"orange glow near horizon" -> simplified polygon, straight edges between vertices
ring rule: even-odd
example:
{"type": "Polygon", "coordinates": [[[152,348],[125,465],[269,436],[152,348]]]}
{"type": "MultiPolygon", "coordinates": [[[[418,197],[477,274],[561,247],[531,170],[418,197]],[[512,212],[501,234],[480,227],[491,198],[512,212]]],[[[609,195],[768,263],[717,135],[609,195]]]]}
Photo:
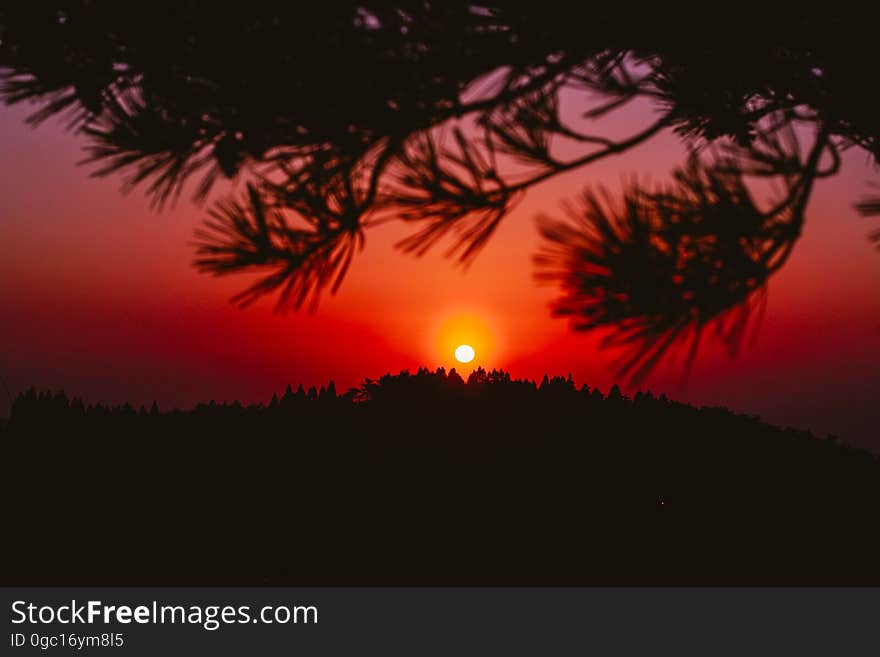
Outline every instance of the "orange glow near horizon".
{"type": "MultiPolygon", "coordinates": [[[[557,290],[535,283],[532,257],[540,243],[535,216],[562,216],[561,202],[574,199],[584,186],[615,188],[635,174],[661,180],[685,157],[679,137],[666,132],[633,153],[554,178],[528,193],[498,227],[486,247],[466,270],[444,255],[445,244],[417,259],[393,247],[413,226],[389,222],[370,231],[337,295],[323,297],[316,313],[272,313],[272,298],[241,311],[228,301],[248,283],[247,277],[210,278],[192,270],[192,234],[208,208],[191,204],[185,194],[176,206],[155,214],[142,194],[120,195],[118,178],[94,179],[80,166],[82,141],[56,125],[29,131],[24,123],[30,107],[0,108],[0,140],[15,157],[0,161],[0,225],[5,251],[0,263],[0,342],[5,348],[0,377],[12,396],[28,387],[60,389],[91,402],[150,404],[155,399],[161,408],[186,407],[209,399],[263,403],[290,384],[358,386],[365,378],[420,367],[456,369],[464,376],[477,367],[505,369],[514,377],[568,376],[606,392],[615,382],[612,351],[600,349],[600,335],[571,332],[567,321],[551,317],[548,308],[557,290]],[[476,357],[466,365],[455,360],[455,348],[470,344],[476,357]]],[[[844,153],[841,175],[817,183],[802,236],[789,261],[770,282],[768,307],[756,341],[731,360],[715,340],[707,338],[684,385],[679,364],[661,365],[644,386],[690,403],[725,406],[785,424],[879,445],[880,408],[875,401],[880,385],[880,308],[880,256],[866,238],[878,220],[858,217],[851,206],[865,191],[871,173],[859,152],[844,153]]],[[[644,120],[644,110],[625,110],[609,135],[625,135],[644,120]]],[[[0,418],[8,415],[9,401],[0,389],[0,418]]]]}
{"type": "Polygon", "coordinates": [[[497,334],[486,320],[476,314],[452,314],[442,319],[433,330],[433,342],[431,351],[436,362],[447,368],[456,366],[460,371],[463,365],[466,371],[480,366],[491,368],[498,360],[499,352],[497,334]],[[473,350],[474,356],[469,362],[461,360],[457,351],[461,346],[468,346],[473,350]]]}

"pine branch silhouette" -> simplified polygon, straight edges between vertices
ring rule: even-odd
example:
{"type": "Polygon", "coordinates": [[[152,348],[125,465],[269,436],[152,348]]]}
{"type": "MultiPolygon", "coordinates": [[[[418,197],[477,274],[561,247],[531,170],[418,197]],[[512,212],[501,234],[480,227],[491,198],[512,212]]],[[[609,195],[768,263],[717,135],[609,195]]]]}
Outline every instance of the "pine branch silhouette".
{"type": "MultiPolygon", "coordinates": [[[[842,151],[856,148],[880,165],[880,98],[861,70],[876,54],[872,21],[853,21],[847,8],[764,8],[759,20],[744,12],[727,15],[724,29],[681,8],[643,8],[635,20],[629,8],[606,5],[589,8],[588,20],[575,20],[571,7],[484,5],[458,0],[440,3],[340,1],[302,8],[284,2],[219,8],[198,2],[135,4],[74,0],[61,3],[8,3],[0,9],[0,97],[8,104],[34,102],[33,125],[59,115],[86,140],[87,162],[97,176],[122,174],[124,191],[142,187],[157,207],[176,201],[193,179],[195,200],[205,202],[218,179],[244,180],[249,188],[244,197],[216,200],[196,238],[196,268],[211,275],[260,272],[262,276],[233,299],[244,306],[274,294],[277,310],[315,306],[321,295],[337,290],[368,229],[386,221],[399,220],[412,230],[398,245],[415,256],[448,241],[447,255],[466,265],[474,260],[525,193],[552,178],[631,151],[665,131],[674,131],[689,150],[741,149],[736,161],[742,175],[776,179],[792,196],[781,201],[802,222],[814,178],[834,175],[842,151]],[[823,138],[818,157],[805,163],[779,151],[781,135],[797,125],[823,138]],[[624,137],[607,135],[602,120],[636,103],[652,108],[656,115],[624,137]],[[842,43],[827,39],[835,30],[847,35],[842,43]]],[[[742,244],[711,247],[730,270],[719,275],[727,282],[705,285],[691,304],[653,303],[652,312],[672,314],[642,327],[653,346],[698,338],[710,317],[730,322],[719,334],[731,346],[743,317],[752,316],[756,295],[745,281],[733,291],[733,280],[744,276],[762,290],[767,278],[758,271],[747,276],[742,244]]],[[[744,233],[777,230],[755,225],[754,214],[723,181],[723,203],[698,207],[710,214],[698,221],[694,205],[685,213],[692,228],[718,225],[717,213],[729,210],[742,228],[718,230],[717,240],[738,239],[744,233]]],[[[651,223],[676,214],[640,191],[628,190],[607,207],[653,204],[651,223]]],[[[627,273],[641,267],[643,280],[659,263],[653,249],[629,245],[627,273]]],[[[600,324],[621,320],[619,335],[632,335],[633,311],[608,313],[600,324]]],[[[681,274],[690,282],[706,273],[707,260],[678,258],[677,269],[693,261],[695,271],[681,274]]],[[[571,237],[570,251],[595,238],[558,230],[554,238],[571,237]]],[[[640,378],[654,353],[623,367],[640,378]]],[[[771,255],[784,263],[794,239],[771,255]]],[[[677,228],[651,228],[675,242],[677,228]]],[[[873,214],[877,203],[867,198],[858,211],[873,214]]],[[[627,281],[608,282],[611,290],[628,288],[627,281]]],[[[629,218],[631,233],[643,219],[629,218]]]]}

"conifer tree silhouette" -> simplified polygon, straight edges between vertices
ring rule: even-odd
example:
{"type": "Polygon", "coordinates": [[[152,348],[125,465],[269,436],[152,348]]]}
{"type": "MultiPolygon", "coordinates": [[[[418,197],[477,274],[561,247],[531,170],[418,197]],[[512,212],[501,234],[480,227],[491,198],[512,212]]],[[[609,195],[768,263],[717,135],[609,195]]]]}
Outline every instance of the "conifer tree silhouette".
{"type": "Polygon", "coordinates": [[[5,519],[20,530],[18,538],[0,545],[9,580],[28,584],[68,582],[170,584],[590,584],[878,584],[880,539],[880,459],[832,438],[778,427],[719,408],[700,408],[641,392],[629,398],[615,385],[605,399],[596,388],[576,388],[571,377],[546,376],[539,386],[495,369],[463,382],[458,372],[420,368],[365,381],[356,394],[333,398],[330,383],[314,396],[288,386],[280,401],[267,404],[209,403],[187,410],[135,412],[130,405],[85,404],[64,394],[27,390],[15,399],[9,424],[0,430],[7,459],[27,467],[10,468],[3,481],[15,494],[8,496],[5,519]],[[66,532],[85,525],[91,529],[60,551],[37,530],[47,524],[66,532]],[[103,502],[71,510],[56,500],[72,491],[103,502]]]}

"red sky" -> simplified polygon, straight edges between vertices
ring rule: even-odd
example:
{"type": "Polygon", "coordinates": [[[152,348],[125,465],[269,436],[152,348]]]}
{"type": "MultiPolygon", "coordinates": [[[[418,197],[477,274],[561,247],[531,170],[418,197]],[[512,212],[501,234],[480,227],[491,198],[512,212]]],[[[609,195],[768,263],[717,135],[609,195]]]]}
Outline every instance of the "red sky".
{"type": "MultiPolygon", "coordinates": [[[[142,194],[120,195],[118,179],[94,180],[76,163],[82,157],[80,140],[52,124],[33,131],[23,124],[28,107],[0,110],[0,181],[0,226],[3,248],[0,270],[0,375],[13,393],[27,386],[58,387],[90,401],[149,403],[155,398],[162,407],[186,406],[202,399],[264,401],[288,383],[321,384],[333,378],[342,389],[366,377],[421,365],[454,365],[451,341],[474,342],[478,352],[475,364],[508,369],[515,376],[540,377],[545,372],[567,375],[607,391],[614,380],[610,354],[596,349],[596,337],[570,333],[566,321],[551,319],[547,309],[555,290],[534,284],[531,257],[539,244],[534,218],[537,213],[560,214],[559,202],[576,194],[584,183],[601,183],[615,189],[625,174],[661,180],[684,153],[679,140],[667,134],[624,156],[550,181],[528,195],[467,272],[442,257],[442,247],[422,259],[403,255],[392,246],[405,232],[393,224],[367,233],[367,247],[355,261],[338,295],[324,298],[316,314],[274,314],[268,300],[243,312],[227,302],[243,279],[211,279],[191,269],[191,235],[204,211],[185,200],[163,213],[152,212],[142,194]],[[470,316],[457,330],[455,317],[470,316]]],[[[862,154],[849,153],[840,176],[820,183],[811,203],[805,233],[787,266],[771,281],[768,309],[756,344],[732,362],[709,342],[684,385],[678,367],[663,367],[644,385],[684,400],[758,414],[773,422],[838,434],[851,441],[880,449],[880,255],[865,238],[878,222],[857,217],[850,207],[874,173],[862,154]]],[[[622,115],[620,126],[640,117],[622,115]]],[[[8,401],[1,400],[0,415],[8,413],[8,401]]]]}

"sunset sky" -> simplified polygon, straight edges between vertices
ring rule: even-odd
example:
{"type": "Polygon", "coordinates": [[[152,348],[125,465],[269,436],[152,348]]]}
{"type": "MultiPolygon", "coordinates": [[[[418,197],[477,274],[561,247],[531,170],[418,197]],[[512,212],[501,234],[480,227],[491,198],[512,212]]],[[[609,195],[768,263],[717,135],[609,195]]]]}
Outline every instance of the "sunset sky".
{"type": "MultiPolygon", "coordinates": [[[[443,256],[443,246],[421,259],[402,254],[392,245],[408,232],[393,223],[368,233],[366,249],[357,257],[338,295],[324,298],[316,313],[274,314],[269,299],[242,311],[227,301],[245,282],[241,278],[213,279],[192,270],[192,233],[205,211],[183,198],[176,207],[157,214],[142,193],[119,194],[119,179],[91,179],[87,168],[74,166],[82,157],[82,141],[53,123],[32,131],[23,123],[28,107],[0,108],[0,181],[0,226],[3,248],[0,268],[0,375],[13,394],[29,385],[66,390],[89,401],[148,403],[156,399],[161,407],[186,406],[209,399],[263,401],[290,384],[319,385],[333,379],[342,390],[365,378],[420,365],[454,367],[453,349],[459,343],[472,343],[478,354],[472,366],[501,367],[518,376],[539,378],[545,373],[566,375],[606,391],[614,382],[610,353],[597,350],[597,336],[573,334],[564,320],[552,319],[547,309],[555,290],[535,284],[531,257],[539,245],[535,215],[560,215],[560,202],[575,195],[585,182],[617,188],[624,176],[663,180],[685,152],[677,138],[667,133],[624,156],[552,180],[532,191],[507,219],[476,262],[466,272],[443,256]]],[[[880,254],[865,237],[878,221],[857,217],[850,206],[866,189],[866,181],[875,176],[862,153],[847,153],[841,176],[820,183],[810,205],[804,234],[787,266],[771,280],[768,307],[756,344],[731,361],[709,340],[685,382],[678,362],[662,367],[643,386],[697,404],[721,405],[822,434],[831,431],[855,443],[880,448],[880,254]]],[[[0,415],[8,414],[8,401],[3,394],[0,415]]],[[[622,115],[621,122],[640,118],[622,115]]]]}

